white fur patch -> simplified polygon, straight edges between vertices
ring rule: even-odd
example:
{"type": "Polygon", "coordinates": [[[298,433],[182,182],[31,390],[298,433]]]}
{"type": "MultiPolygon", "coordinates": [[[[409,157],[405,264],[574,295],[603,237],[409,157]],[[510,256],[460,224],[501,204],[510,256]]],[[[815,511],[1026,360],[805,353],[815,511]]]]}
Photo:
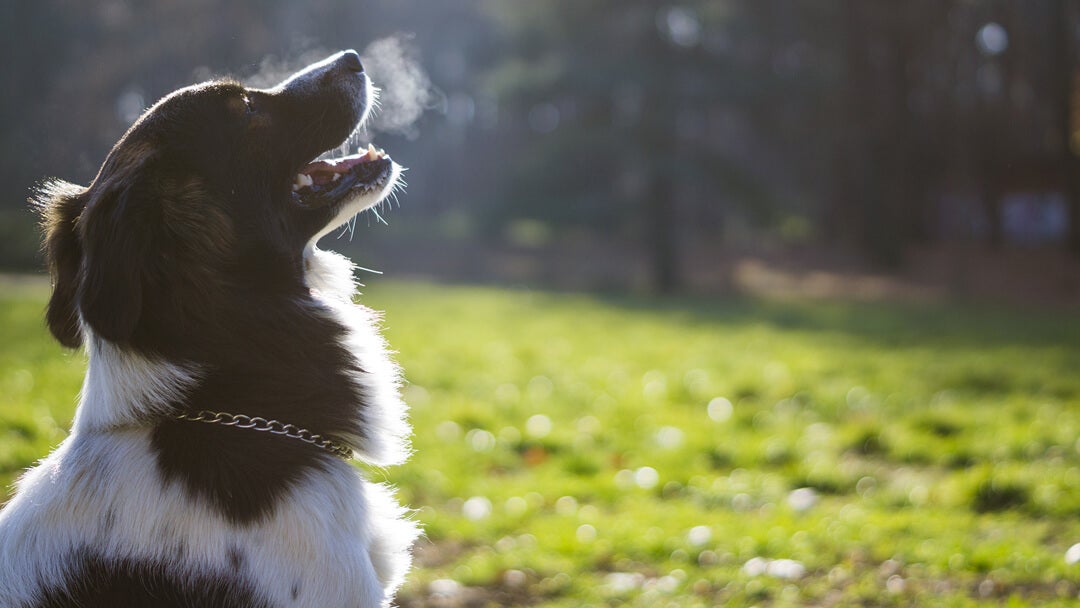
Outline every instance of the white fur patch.
{"type": "Polygon", "coordinates": [[[342,344],[355,358],[359,369],[364,370],[352,378],[359,390],[368,397],[368,402],[357,414],[363,422],[364,436],[342,438],[355,448],[359,457],[369,463],[382,466],[402,463],[409,454],[408,438],[411,430],[406,420],[407,407],[400,398],[400,369],[390,358],[385,341],[378,331],[378,316],[373,310],[351,303],[356,287],[353,277],[353,264],[345,257],[335,253],[321,250],[311,244],[305,252],[306,277],[309,287],[317,291],[316,297],[327,307],[336,320],[349,329],[342,344]]]}
{"type": "Polygon", "coordinates": [[[127,351],[108,341],[97,337],[84,326],[89,362],[73,426],[77,430],[98,429],[131,424],[168,413],[169,405],[181,399],[184,393],[197,382],[199,374],[196,367],[151,360],[141,355],[127,351]]]}
{"type": "Polygon", "coordinates": [[[418,534],[415,525],[405,519],[385,488],[363,480],[351,465],[337,460],[328,469],[309,472],[281,502],[266,520],[238,529],[205,503],[190,496],[179,483],[165,483],[153,465],[148,429],[106,432],[74,433],[59,448],[18,482],[19,493],[0,514],[0,607],[18,606],[32,602],[42,583],[57,585],[67,578],[66,565],[60,558],[84,546],[106,556],[164,563],[181,577],[214,573],[227,578],[242,578],[274,606],[386,606],[409,566],[409,547],[418,534]],[[240,573],[231,571],[229,551],[243,553],[240,573]]]}

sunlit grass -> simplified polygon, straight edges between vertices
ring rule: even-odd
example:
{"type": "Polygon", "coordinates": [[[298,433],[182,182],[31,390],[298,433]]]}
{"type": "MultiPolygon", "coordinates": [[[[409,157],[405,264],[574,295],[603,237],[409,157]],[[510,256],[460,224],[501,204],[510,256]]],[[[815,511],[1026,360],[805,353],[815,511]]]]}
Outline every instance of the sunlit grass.
{"type": "MultiPolygon", "coordinates": [[[[871,606],[1072,605],[1080,588],[1080,566],[1066,563],[1065,553],[1080,537],[1080,318],[941,306],[608,298],[538,292],[379,282],[361,300],[386,312],[386,332],[407,373],[416,452],[408,465],[371,474],[394,483],[426,529],[415,568],[399,598],[401,605],[688,606],[866,605],[871,606]]],[[[40,319],[46,291],[23,287],[0,295],[0,480],[6,482],[62,438],[81,380],[83,356],[65,353],[48,339],[40,319]]]]}

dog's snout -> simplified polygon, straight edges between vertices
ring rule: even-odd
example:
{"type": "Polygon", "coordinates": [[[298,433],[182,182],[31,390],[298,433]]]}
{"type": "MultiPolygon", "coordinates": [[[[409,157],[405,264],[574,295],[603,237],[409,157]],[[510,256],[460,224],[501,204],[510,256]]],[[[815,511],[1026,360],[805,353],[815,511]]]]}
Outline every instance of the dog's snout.
{"type": "Polygon", "coordinates": [[[314,83],[317,87],[334,82],[348,86],[354,86],[346,83],[366,82],[365,79],[352,77],[364,73],[364,67],[357,51],[349,49],[332,55],[324,60],[309,66],[291,75],[271,90],[281,92],[298,87],[303,89],[314,83]]]}
{"type": "Polygon", "coordinates": [[[347,50],[342,55],[341,60],[346,68],[354,72],[363,72],[364,68],[358,53],[354,50],[347,50]]]}

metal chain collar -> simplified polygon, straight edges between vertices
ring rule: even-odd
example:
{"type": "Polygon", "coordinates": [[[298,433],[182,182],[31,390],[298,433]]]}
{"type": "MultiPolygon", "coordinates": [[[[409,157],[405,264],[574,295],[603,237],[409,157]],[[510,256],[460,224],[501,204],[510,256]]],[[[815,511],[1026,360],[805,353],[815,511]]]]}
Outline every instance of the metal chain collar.
{"type": "Polygon", "coordinates": [[[288,423],[240,414],[235,414],[203,410],[196,413],[179,413],[174,417],[179,420],[208,423],[266,432],[272,434],[302,441],[328,451],[346,460],[350,459],[353,453],[351,449],[331,439],[288,423]]]}

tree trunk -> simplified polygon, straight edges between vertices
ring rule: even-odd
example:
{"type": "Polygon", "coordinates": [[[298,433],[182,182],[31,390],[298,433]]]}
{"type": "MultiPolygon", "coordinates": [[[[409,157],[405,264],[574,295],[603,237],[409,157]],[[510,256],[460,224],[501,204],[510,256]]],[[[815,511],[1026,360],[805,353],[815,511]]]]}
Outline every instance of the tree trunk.
{"type": "Polygon", "coordinates": [[[680,272],[677,231],[678,221],[672,179],[662,170],[654,173],[650,181],[647,204],[647,217],[649,225],[649,238],[652,266],[651,270],[653,287],[658,293],[669,294],[679,290],[682,282],[680,272]]]}
{"type": "Polygon", "coordinates": [[[678,152],[674,138],[677,131],[675,121],[681,110],[678,89],[681,85],[678,75],[683,68],[683,60],[650,22],[646,49],[663,68],[658,76],[656,88],[647,94],[647,106],[655,115],[645,132],[647,145],[642,158],[658,158],[649,174],[646,196],[645,219],[647,223],[653,289],[659,294],[670,294],[682,289],[682,280],[678,241],[679,218],[677,212],[675,182],[673,174],[675,158],[678,152]]]}
{"type": "Polygon", "coordinates": [[[865,240],[865,211],[863,207],[868,194],[863,181],[864,171],[862,165],[866,151],[866,132],[865,109],[866,76],[870,69],[867,63],[864,33],[867,25],[859,8],[859,0],[845,0],[843,4],[843,50],[845,74],[842,94],[837,105],[838,116],[834,141],[832,175],[833,191],[831,199],[826,206],[824,231],[830,242],[861,246],[865,240]]]}
{"type": "Polygon", "coordinates": [[[1073,254],[1080,256],[1080,159],[1077,155],[1073,131],[1078,127],[1073,120],[1073,107],[1076,82],[1076,50],[1072,40],[1079,16],[1071,0],[1057,0],[1056,12],[1060,26],[1055,30],[1055,44],[1054,55],[1057,59],[1057,72],[1055,76],[1058,89],[1057,96],[1059,131],[1062,137],[1059,162],[1063,190],[1069,215],[1068,247],[1073,254]]]}

